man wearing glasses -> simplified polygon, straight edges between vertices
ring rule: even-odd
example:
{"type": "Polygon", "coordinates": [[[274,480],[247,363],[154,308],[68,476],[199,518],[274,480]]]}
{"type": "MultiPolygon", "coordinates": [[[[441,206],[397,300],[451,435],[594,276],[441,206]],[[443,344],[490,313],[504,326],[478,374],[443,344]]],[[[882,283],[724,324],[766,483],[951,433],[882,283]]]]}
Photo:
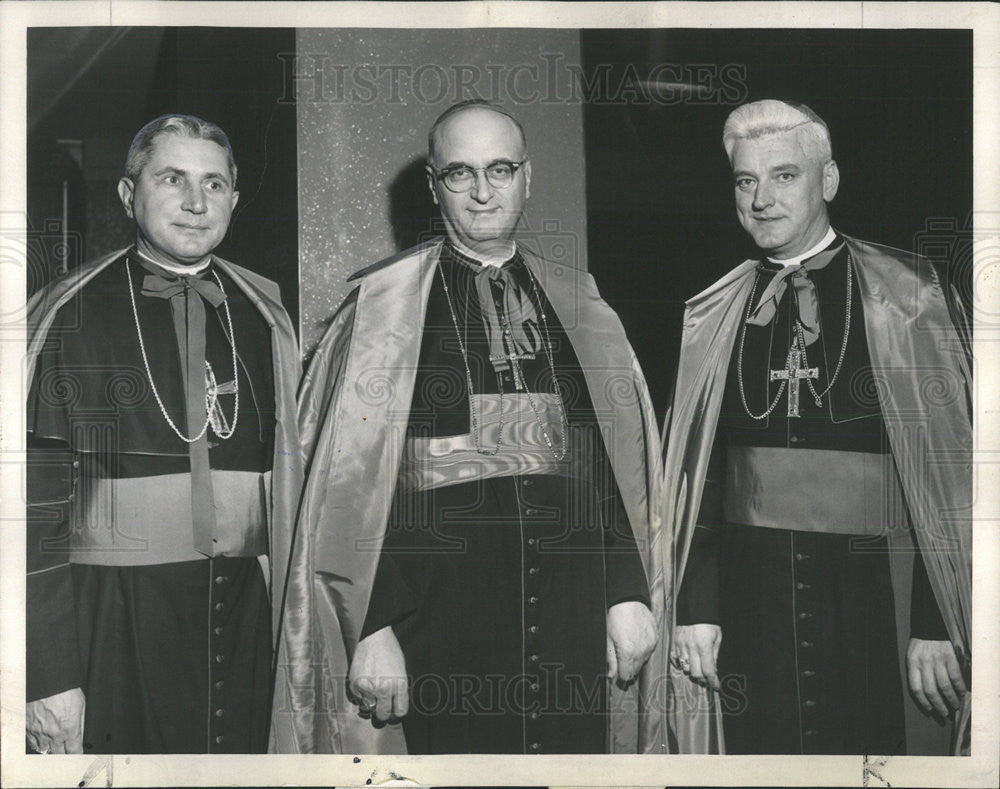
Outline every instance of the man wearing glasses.
{"type": "Polygon", "coordinates": [[[321,638],[309,639],[307,627],[291,627],[290,642],[318,650],[315,661],[342,677],[337,654],[350,655],[349,696],[356,705],[337,724],[342,749],[394,750],[383,722],[400,719],[409,753],[604,753],[608,747],[608,675],[622,684],[634,680],[655,645],[664,585],[651,553],[650,485],[656,478],[655,425],[645,385],[618,318],[600,298],[589,275],[530,256],[514,239],[533,176],[521,124],[501,108],[479,100],[457,104],[441,115],[429,133],[428,183],[448,235],[363,270],[320,345],[303,385],[300,407],[310,468],[302,511],[311,557],[304,589],[291,588],[292,599],[315,603],[321,638]]]}

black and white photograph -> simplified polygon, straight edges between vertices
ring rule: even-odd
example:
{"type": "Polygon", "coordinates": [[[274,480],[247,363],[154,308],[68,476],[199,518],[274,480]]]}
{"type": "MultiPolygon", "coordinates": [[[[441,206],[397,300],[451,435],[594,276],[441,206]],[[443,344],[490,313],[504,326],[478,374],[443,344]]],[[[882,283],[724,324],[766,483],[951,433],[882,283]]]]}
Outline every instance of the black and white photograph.
{"type": "Polygon", "coordinates": [[[2,2],[0,261],[3,785],[289,785],[347,786],[996,785],[999,758],[998,582],[996,386],[1000,9],[987,3],[358,3],[2,2]]]}

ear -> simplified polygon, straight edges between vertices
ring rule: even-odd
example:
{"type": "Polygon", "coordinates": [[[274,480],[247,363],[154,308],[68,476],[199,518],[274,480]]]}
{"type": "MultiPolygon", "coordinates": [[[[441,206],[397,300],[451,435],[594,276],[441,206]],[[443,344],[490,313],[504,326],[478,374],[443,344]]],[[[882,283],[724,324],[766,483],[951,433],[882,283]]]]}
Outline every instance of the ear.
{"type": "Polygon", "coordinates": [[[118,193],[126,214],[130,219],[134,219],[133,206],[133,199],[135,190],[133,181],[126,177],[122,177],[118,184],[118,193]]]}
{"type": "Polygon", "coordinates": [[[839,170],[835,161],[831,160],[824,165],[823,170],[823,195],[824,201],[828,203],[833,200],[838,190],[839,184],[839,170]]]}
{"type": "Polygon", "coordinates": [[[235,209],[239,198],[240,193],[237,191],[233,191],[231,199],[232,200],[231,205],[231,211],[235,209]]]}
{"type": "Polygon", "coordinates": [[[525,180],[525,199],[531,198],[530,197],[531,164],[530,160],[525,163],[523,168],[524,172],[525,180]]]}
{"type": "Polygon", "coordinates": [[[426,165],[425,168],[427,175],[428,187],[431,193],[433,202],[435,205],[439,205],[438,199],[435,186],[436,180],[432,169],[430,165],[426,165]]]}

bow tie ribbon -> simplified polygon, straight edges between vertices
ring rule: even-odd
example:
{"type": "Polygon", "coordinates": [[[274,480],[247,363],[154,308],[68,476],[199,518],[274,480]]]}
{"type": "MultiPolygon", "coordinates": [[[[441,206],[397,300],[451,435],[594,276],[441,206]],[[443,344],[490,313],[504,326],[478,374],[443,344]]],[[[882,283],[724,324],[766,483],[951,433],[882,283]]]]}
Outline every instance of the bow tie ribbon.
{"type": "Polygon", "coordinates": [[[538,327],[539,321],[536,308],[528,293],[523,290],[513,277],[509,268],[484,264],[475,275],[475,282],[481,308],[485,321],[490,349],[490,357],[496,370],[508,369],[511,352],[518,355],[533,354],[542,350],[541,336],[538,327]],[[511,351],[505,349],[504,334],[493,293],[495,283],[502,288],[503,311],[512,336],[514,347],[511,351]]]}
{"type": "Polygon", "coordinates": [[[225,295],[215,282],[196,276],[188,276],[166,277],[151,272],[144,277],[141,294],[145,296],[167,299],[183,294],[185,286],[195,291],[206,301],[214,307],[219,307],[225,300],[225,295]]]}
{"type": "Polygon", "coordinates": [[[797,265],[788,266],[776,274],[763,291],[757,306],[750,314],[745,323],[760,326],[768,326],[773,319],[790,280],[795,295],[798,308],[798,321],[802,325],[804,342],[808,346],[817,340],[820,332],[818,298],[815,285],[809,277],[809,272],[821,269],[830,263],[845,245],[841,244],[836,247],[822,252],[797,265]]]}

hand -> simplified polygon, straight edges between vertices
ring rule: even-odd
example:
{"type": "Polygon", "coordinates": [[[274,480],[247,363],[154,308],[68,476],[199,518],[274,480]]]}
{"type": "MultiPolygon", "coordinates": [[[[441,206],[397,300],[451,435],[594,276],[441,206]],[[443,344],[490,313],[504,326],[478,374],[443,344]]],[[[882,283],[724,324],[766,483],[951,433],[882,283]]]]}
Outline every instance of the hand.
{"type": "Polygon", "coordinates": [[[717,671],[717,663],[722,637],[721,626],[702,623],[691,625],[677,626],[674,630],[672,651],[675,661],[689,677],[696,684],[720,690],[720,684],[717,671]]]}
{"type": "Polygon", "coordinates": [[[967,691],[953,646],[948,641],[926,640],[911,638],[907,649],[906,662],[911,694],[922,709],[927,713],[935,712],[943,718],[947,718],[952,710],[957,710],[961,705],[961,699],[967,691]]]}
{"type": "Polygon", "coordinates": [[[653,615],[643,603],[636,601],[627,601],[612,606],[607,612],[607,654],[608,676],[623,683],[627,683],[634,679],[652,652],[657,642],[656,624],[653,615]]]}
{"type": "Polygon", "coordinates": [[[349,683],[351,691],[361,700],[361,713],[373,713],[377,719],[384,722],[390,719],[403,717],[408,712],[408,688],[404,655],[391,627],[387,626],[363,639],[358,645],[349,671],[349,683]]]}
{"type": "Polygon", "coordinates": [[[85,701],[85,695],[79,687],[46,698],[26,703],[26,737],[31,748],[42,754],[82,754],[85,701]]]}

